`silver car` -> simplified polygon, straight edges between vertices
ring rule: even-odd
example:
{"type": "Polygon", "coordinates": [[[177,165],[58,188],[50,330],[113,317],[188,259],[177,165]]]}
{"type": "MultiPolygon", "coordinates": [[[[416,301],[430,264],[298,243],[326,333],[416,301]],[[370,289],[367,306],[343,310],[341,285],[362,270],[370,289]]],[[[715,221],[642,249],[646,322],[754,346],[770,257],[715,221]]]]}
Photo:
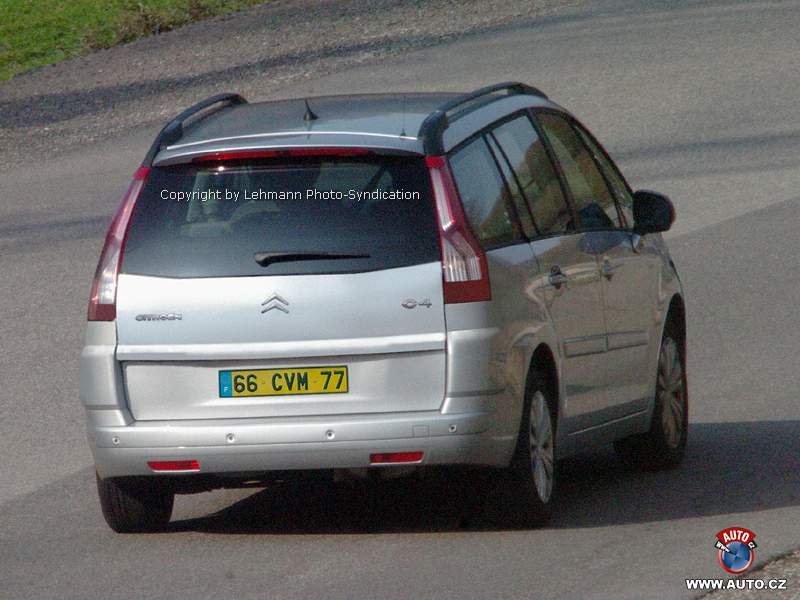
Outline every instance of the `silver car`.
{"type": "Polygon", "coordinates": [[[674,209],[665,195],[632,189],[597,140],[566,111],[529,85],[505,82],[465,94],[389,94],[327,97],[250,104],[234,93],[212,97],[184,111],[162,130],[136,173],[107,234],[91,292],[80,383],[103,515],[116,532],[162,529],[170,519],[175,494],[268,481],[275,472],[395,472],[432,465],[473,465],[495,468],[515,514],[531,525],[545,521],[554,502],[559,458],[611,442],[626,462],[648,468],[674,467],[683,459],[687,438],[687,389],[685,371],[685,313],[682,286],[661,234],[674,222],[674,209]]]}

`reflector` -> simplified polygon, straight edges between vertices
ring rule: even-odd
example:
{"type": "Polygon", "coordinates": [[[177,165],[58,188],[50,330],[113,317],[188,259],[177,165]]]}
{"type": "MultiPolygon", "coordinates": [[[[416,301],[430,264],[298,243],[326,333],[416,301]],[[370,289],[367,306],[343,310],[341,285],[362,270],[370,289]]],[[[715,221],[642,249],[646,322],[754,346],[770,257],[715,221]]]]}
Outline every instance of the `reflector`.
{"type": "Polygon", "coordinates": [[[409,452],[378,453],[370,454],[370,462],[373,464],[414,463],[420,462],[424,456],[424,452],[420,451],[413,451],[409,452]]]}
{"type": "Polygon", "coordinates": [[[200,463],[196,460],[171,460],[169,461],[148,461],[147,464],[153,471],[162,472],[169,472],[200,471],[200,463]]]}

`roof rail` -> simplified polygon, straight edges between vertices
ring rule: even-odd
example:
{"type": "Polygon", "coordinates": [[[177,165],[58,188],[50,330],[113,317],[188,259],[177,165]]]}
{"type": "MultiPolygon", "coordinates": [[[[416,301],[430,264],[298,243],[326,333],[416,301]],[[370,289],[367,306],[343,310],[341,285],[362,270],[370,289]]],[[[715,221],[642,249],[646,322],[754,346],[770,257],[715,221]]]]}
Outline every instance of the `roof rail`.
{"type": "Polygon", "coordinates": [[[439,155],[444,154],[443,135],[450,123],[448,119],[447,113],[463,105],[482,97],[504,91],[511,95],[534,95],[547,99],[546,95],[535,87],[519,82],[505,82],[484,87],[469,93],[461,95],[441,105],[424,120],[417,135],[423,142],[424,151],[426,155],[439,155]]]}
{"type": "Polygon", "coordinates": [[[142,166],[151,166],[154,158],[161,148],[174,143],[182,137],[184,123],[193,116],[215,105],[220,104],[215,110],[206,112],[203,116],[207,116],[228,106],[246,104],[247,100],[239,94],[231,93],[224,93],[209,97],[195,104],[183,111],[162,128],[147,153],[143,161],[142,166]]]}

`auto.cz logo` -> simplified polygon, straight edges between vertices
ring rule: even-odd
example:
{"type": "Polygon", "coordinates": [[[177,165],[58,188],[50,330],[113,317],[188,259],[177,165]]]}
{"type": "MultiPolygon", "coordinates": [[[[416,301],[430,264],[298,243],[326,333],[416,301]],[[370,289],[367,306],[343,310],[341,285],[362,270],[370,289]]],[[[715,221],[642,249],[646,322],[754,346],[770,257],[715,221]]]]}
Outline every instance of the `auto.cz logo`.
{"type": "Polygon", "coordinates": [[[730,527],[719,531],[716,535],[715,547],[718,551],[719,566],[729,573],[738,575],[747,571],[752,565],[755,559],[755,549],[757,545],[755,541],[756,534],[748,529],[740,527],[730,527]]]}
{"type": "MultiPolygon", "coordinates": [[[[741,575],[750,569],[755,562],[756,534],[752,531],[743,527],[729,527],[717,532],[714,546],[717,550],[717,557],[720,568],[733,575],[741,575]]],[[[788,579],[782,578],[754,578],[749,576],[742,577],[707,579],[685,579],[687,590],[703,590],[707,591],[720,590],[766,590],[770,591],[787,590],[788,579]]]]}

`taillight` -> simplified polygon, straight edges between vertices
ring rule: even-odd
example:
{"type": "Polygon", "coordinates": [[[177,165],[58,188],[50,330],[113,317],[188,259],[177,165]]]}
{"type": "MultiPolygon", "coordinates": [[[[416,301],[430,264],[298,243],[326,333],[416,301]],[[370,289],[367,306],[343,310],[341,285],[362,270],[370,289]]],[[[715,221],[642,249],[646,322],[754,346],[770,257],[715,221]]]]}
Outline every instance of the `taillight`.
{"type": "Polygon", "coordinates": [[[144,184],[150,169],[146,167],[140,167],[134,174],[133,179],[109,227],[92,284],[88,309],[88,321],[113,321],[116,317],[116,296],[118,275],[131,215],[136,201],[144,184]]]}
{"type": "Polygon", "coordinates": [[[491,293],[486,256],[479,243],[468,226],[455,185],[446,158],[442,156],[428,156],[426,160],[432,184],[439,225],[442,258],[444,299],[445,303],[457,303],[487,301],[491,299],[491,293]]]}

